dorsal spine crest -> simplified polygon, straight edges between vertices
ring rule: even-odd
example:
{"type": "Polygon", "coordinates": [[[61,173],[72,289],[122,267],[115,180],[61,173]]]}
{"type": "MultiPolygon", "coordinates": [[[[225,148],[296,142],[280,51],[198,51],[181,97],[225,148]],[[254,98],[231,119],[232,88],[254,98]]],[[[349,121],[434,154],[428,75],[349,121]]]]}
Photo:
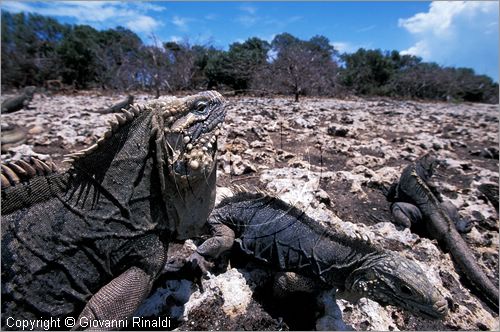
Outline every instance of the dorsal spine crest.
{"type": "Polygon", "coordinates": [[[1,182],[2,188],[7,188],[18,184],[24,181],[27,181],[34,177],[38,175],[48,175],[57,171],[56,165],[52,162],[44,162],[32,156],[29,158],[30,164],[24,160],[20,160],[1,165],[1,182]]]}
{"type": "Polygon", "coordinates": [[[78,159],[84,157],[93,152],[117,131],[122,127],[130,122],[141,113],[145,108],[137,104],[132,104],[129,109],[121,108],[121,114],[116,114],[114,119],[109,122],[109,126],[106,132],[98,139],[96,143],[84,149],[65,155],[63,162],[73,162],[78,159]]]}

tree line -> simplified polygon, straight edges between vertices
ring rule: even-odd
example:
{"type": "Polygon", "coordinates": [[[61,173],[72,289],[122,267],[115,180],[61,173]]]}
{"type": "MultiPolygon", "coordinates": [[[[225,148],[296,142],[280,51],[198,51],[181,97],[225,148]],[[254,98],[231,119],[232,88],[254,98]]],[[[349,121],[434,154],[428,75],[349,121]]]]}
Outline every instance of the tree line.
{"type": "Polygon", "coordinates": [[[300,96],[337,96],[351,94],[366,96],[384,96],[408,98],[498,103],[499,86],[489,76],[475,74],[471,68],[442,67],[435,63],[423,62],[421,58],[410,55],[403,55],[396,51],[367,50],[362,48],[353,53],[340,54],[325,36],[315,36],[305,41],[287,33],[279,34],[270,42],[254,37],[242,42],[232,43],[226,51],[210,45],[194,45],[187,42],[161,42],[154,38],[152,45],[145,44],[134,32],[122,27],[99,31],[87,25],[74,25],[62,24],[52,18],[39,15],[22,13],[14,14],[2,10],[1,43],[2,89],[18,88],[30,85],[43,87],[49,81],[55,81],[81,89],[95,88],[124,91],[141,90],[153,92],[157,95],[185,90],[219,89],[239,93],[261,93],[293,95],[297,101],[300,96]]]}

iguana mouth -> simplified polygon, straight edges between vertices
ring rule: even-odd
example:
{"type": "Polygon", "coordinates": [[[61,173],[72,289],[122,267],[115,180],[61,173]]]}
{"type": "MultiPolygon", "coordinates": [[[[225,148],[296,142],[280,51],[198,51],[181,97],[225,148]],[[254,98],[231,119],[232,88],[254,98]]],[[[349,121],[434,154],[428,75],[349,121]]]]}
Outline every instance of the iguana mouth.
{"type": "Polygon", "coordinates": [[[217,135],[209,133],[201,136],[192,142],[189,136],[184,136],[172,137],[168,140],[167,149],[170,149],[169,154],[177,157],[172,163],[172,169],[178,176],[189,177],[210,173],[215,164],[215,157],[217,149],[217,135]],[[170,141],[175,141],[176,143],[170,143],[170,141]]]}
{"type": "Polygon", "coordinates": [[[187,102],[186,109],[187,113],[175,119],[171,118],[170,128],[166,130],[166,146],[169,157],[169,163],[171,171],[176,178],[188,178],[197,177],[210,174],[215,166],[217,146],[217,139],[220,134],[220,130],[225,117],[224,102],[221,95],[208,94],[200,96],[197,100],[187,102]]]}
{"type": "Polygon", "coordinates": [[[448,302],[444,299],[438,300],[433,303],[433,305],[423,305],[415,301],[411,301],[407,299],[403,301],[401,300],[395,300],[394,299],[395,303],[391,303],[390,301],[385,301],[381,299],[377,299],[377,301],[380,305],[384,307],[390,305],[394,305],[396,304],[401,307],[414,312],[424,318],[431,319],[440,319],[447,315],[448,309],[448,302]]]}

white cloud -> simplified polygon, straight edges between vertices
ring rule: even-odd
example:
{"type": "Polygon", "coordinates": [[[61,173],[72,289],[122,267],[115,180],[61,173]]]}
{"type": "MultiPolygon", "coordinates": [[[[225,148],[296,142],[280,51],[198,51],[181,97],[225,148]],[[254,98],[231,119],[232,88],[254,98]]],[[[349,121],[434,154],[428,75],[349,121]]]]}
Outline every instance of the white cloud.
{"type": "Polygon", "coordinates": [[[89,24],[97,28],[110,28],[120,25],[125,26],[138,33],[145,32],[150,32],[163,24],[147,14],[148,9],[157,12],[166,9],[157,5],[149,4],[141,7],[140,3],[109,1],[61,1],[33,3],[29,2],[5,1],[2,4],[2,9],[14,12],[31,12],[46,16],[65,17],[70,17],[75,19],[77,24],[89,24]]]}
{"type": "Polygon", "coordinates": [[[16,12],[27,11],[32,12],[33,8],[27,3],[15,1],[4,1],[3,0],[1,8],[12,12],[16,12]]]}
{"type": "Polygon", "coordinates": [[[417,55],[423,58],[427,59],[431,57],[431,54],[430,49],[428,43],[424,40],[420,40],[413,46],[407,49],[400,52],[403,55],[417,55]]]}
{"type": "Polygon", "coordinates": [[[126,27],[127,27],[132,30],[138,32],[148,33],[154,31],[159,25],[160,27],[160,23],[148,16],[140,15],[134,20],[130,21],[126,23],[126,27]]]}
{"type": "Polygon", "coordinates": [[[244,13],[243,15],[239,15],[236,19],[236,21],[246,27],[251,27],[255,25],[259,20],[260,22],[260,17],[257,16],[257,8],[249,5],[243,5],[239,7],[239,10],[243,12],[244,13]]]}
{"type": "Polygon", "coordinates": [[[440,2],[435,1],[430,4],[427,12],[418,13],[409,18],[401,18],[398,22],[399,26],[407,30],[415,39],[414,44],[401,53],[420,56],[426,61],[433,61],[445,66],[463,66],[477,68],[479,72],[488,74],[493,77],[498,77],[498,37],[499,3],[483,1],[452,1],[440,2]]]}
{"type": "Polygon", "coordinates": [[[430,4],[429,12],[423,13],[419,13],[407,19],[399,19],[398,25],[407,29],[411,33],[416,34],[428,31],[436,35],[446,34],[450,27],[454,16],[463,11],[466,4],[463,2],[434,2],[430,4]]]}
{"type": "Polygon", "coordinates": [[[350,42],[344,41],[332,41],[331,43],[330,41],[330,45],[334,47],[334,49],[340,53],[351,53],[356,52],[359,48],[363,48],[367,49],[372,48],[372,43],[362,44],[354,44],[350,42]]]}
{"type": "Polygon", "coordinates": [[[155,5],[154,3],[149,2],[143,2],[141,1],[139,5],[144,9],[147,10],[153,10],[151,11],[161,12],[166,10],[166,8],[162,6],[155,5]]]}
{"type": "Polygon", "coordinates": [[[172,19],[172,24],[176,25],[175,26],[181,30],[187,30],[188,28],[188,23],[189,19],[180,17],[181,16],[174,16],[172,19]]]}
{"type": "Polygon", "coordinates": [[[347,42],[342,42],[338,41],[340,42],[332,42],[329,44],[333,46],[335,50],[339,51],[341,53],[349,53],[355,51],[354,48],[354,47],[351,43],[347,42]]]}
{"type": "Polygon", "coordinates": [[[178,43],[183,41],[183,38],[182,37],[173,35],[174,36],[170,36],[170,41],[173,42],[178,43]]]}

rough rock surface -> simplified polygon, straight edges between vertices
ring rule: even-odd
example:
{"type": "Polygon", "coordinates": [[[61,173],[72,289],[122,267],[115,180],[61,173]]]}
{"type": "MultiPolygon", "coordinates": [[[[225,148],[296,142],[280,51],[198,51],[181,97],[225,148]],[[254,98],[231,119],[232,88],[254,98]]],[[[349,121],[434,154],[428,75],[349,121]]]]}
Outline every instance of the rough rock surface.
{"type": "MultiPolygon", "coordinates": [[[[226,140],[219,143],[219,196],[228,195],[232,186],[241,185],[251,190],[255,188],[268,191],[306,210],[308,214],[342,231],[367,237],[418,262],[449,301],[450,314],[442,321],[426,320],[396,307],[383,307],[367,298],[354,303],[341,299],[333,300],[333,290],[318,295],[281,301],[271,296],[272,275],[265,269],[233,261],[206,280],[202,280],[203,293],[196,283],[183,279],[162,279],[138,315],[166,315],[172,317],[179,329],[298,329],[415,330],[499,330],[499,318],[461,282],[449,254],[443,252],[436,242],[405,229],[399,229],[391,223],[389,207],[379,188],[397,179],[406,165],[428,151],[435,151],[447,164],[438,170],[436,181],[445,199],[451,200],[458,208],[463,217],[473,220],[473,231],[463,236],[491,280],[498,283],[499,226],[497,213],[477,188],[481,183],[499,183],[498,143],[498,106],[477,104],[426,103],[411,101],[350,99],[303,99],[299,104],[283,98],[229,98],[226,140]]],[[[89,146],[105,131],[107,121],[114,115],[101,115],[93,111],[111,105],[125,96],[105,96],[90,92],[68,96],[60,95],[46,96],[35,94],[30,109],[2,116],[2,121],[27,129],[27,141],[22,145],[11,148],[2,156],[2,161],[20,158],[22,154],[35,152],[42,159],[51,159],[61,167],[64,154],[89,146]]],[[[195,247],[191,242],[185,246],[186,250],[173,251],[173,255],[185,255],[195,247]]],[[[147,95],[136,95],[136,103],[145,100],[147,95]]]]}

